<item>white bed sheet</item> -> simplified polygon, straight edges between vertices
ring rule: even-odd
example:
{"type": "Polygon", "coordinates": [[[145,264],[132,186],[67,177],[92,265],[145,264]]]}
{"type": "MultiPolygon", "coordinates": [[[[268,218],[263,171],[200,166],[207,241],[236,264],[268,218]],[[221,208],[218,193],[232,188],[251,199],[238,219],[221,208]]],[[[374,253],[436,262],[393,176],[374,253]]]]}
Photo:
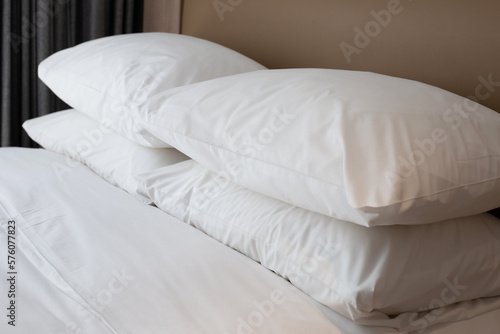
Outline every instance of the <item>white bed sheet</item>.
{"type": "MultiPolygon", "coordinates": [[[[238,333],[239,328],[247,328],[255,333],[337,333],[336,329],[302,292],[291,288],[290,284],[258,264],[155,208],[143,204],[124,192],[108,184],[83,166],[76,167],[64,175],[61,183],[52,167],[54,162],[64,165],[64,157],[42,150],[2,149],[0,153],[0,222],[3,253],[8,220],[14,220],[17,226],[18,282],[18,326],[14,330],[7,325],[5,315],[0,326],[0,333],[63,333],[73,322],[78,327],[72,332],[97,333],[238,333]],[[45,316],[36,311],[37,306],[42,306],[45,316]]],[[[2,259],[2,271],[6,273],[4,252],[2,259]]]]}
{"type": "MultiPolygon", "coordinates": [[[[6,225],[9,220],[15,220],[17,225],[17,327],[8,326],[5,314],[0,324],[0,333],[47,334],[72,333],[181,333],[275,333],[382,334],[395,333],[393,329],[363,327],[318,304],[284,280],[253,261],[153,207],[146,206],[124,192],[108,184],[83,166],[64,168],[67,164],[64,157],[44,150],[14,149],[0,149],[0,271],[6,274],[6,225]],[[57,175],[62,172],[62,183],[57,175]]],[[[423,334],[443,334],[498,333],[500,314],[500,309],[466,321],[431,328],[423,334]]],[[[1,279],[0,303],[5,305],[7,286],[6,279],[1,279]]]]}

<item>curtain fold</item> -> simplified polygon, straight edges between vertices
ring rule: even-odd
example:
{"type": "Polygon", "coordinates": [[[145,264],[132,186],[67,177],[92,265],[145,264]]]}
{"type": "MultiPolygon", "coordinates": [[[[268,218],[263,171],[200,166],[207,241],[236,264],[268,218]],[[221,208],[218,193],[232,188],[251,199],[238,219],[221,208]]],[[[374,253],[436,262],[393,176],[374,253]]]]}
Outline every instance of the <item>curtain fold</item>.
{"type": "Polygon", "coordinates": [[[22,124],[25,120],[68,108],[66,104],[59,99],[37,78],[37,65],[44,59],[58,51],[92,39],[118,34],[142,32],[143,0],[2,0],[0,12],[1,46],[0,127],[0,147],[13,146],[36,147],[35,143],[30,140],[22,128],[22,124]]]}

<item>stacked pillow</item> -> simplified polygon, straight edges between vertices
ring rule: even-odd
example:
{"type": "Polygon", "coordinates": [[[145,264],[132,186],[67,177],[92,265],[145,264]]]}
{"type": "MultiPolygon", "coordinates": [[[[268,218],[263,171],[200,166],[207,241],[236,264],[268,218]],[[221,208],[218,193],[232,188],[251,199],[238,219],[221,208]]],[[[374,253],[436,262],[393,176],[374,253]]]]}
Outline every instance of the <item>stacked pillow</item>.
{"type": "Polygon", "coordinates": [[[105,127],[83,113],[75,110],[65,110],[26,121],[23,125],[24,129],[33,140],[46,149],[67,156],[65,164],[54,163],[52,167],[59,180],[64,181],[79,163],[83,163],[108,182],[126,191],[138,199],[146,203],[152,203],[149,198],[140,194],[140,185],[134,175],[146,172],[183,161],[189,158],[174,148],[150,148],[134,143],[115,131],[105,127]]]}
{"type": "Polygon", "coordinates": [[[154,155],[173,147],[192,159],[162,167],[157,164],[125,171],[136,183],[132,192],[150,199],[159,207],[263,264],[320,302],[359,323],[388,326],[404,331],[418,330],[436,323],[460,320],[500,307],[500,220],[483,212],[500,207],[500,115],[470,100],[422,83],[372,73],[319,69],[269,70],[243,56],[212,43],[185,36],[164,34],[123,35],[91,42],[52,56],[40,65],[40,76],[56,94],[80,112],[84,112],[102,126],[109,126],[154,155]]]}
{"type": "Polygon", "coordinates": [[[86,42],[54,54],[40,63],[38,71],[40,79],[51,88],[53,92],[69,105],[117,131],[140,144],[144,144],[151,147],[169,147],[164,142],[156,140],[147,135],[136,136],[132,130],[138,126],[129,113],[156,94],[171,88],[229,75],[265,69],[262,65],[232,50],[211,42],[187,36],[163,33],[143,33],[113,36],[86,42]]]}
{"type": "Polygon", "coordinates": [[[54,165],[54,169],[61,181],[77,162],[82,162],[107,181],[123,189],[142,201],[151,202],[139,193],[135,175],[184,160],[189,158],[169,145],[147,135],[135,136],[133,131],[138,125],[130,111],[143,103],[156,93],[171,88],[229,75],[264,69],[262,65],[232,50],[211,42],[187,36],[163,33],[146,33],[113,36],[87,42],[57,53],[44,60],[39,66],[39,77],[63,100],[76,109],[58,112],[27,121],[23,126],[30,137],[44,148],[63,154],[70,158],[64,166],[54,165]]]}
{"type": "Polygon", "coordinates": [[[176,148],[214,171],[227,176],[233,182],[263,194],[315,212],[367,226],[403,224],[408,225],[430,223],[484,212],[500,206],[500,115],[476,103],[440,89],[417,82],[372,73],[318,69],[292,69],[259,71],[217,79],[166,91],[151,97],[135,114],[148,133],[176,148]]]}
{"type": "Polygon", "coordinates": [[[144,191],[160,208],[257,261],[286,279],[321,303],[359,323],[392,327],[406,332],[422,329],[424,322],[428,325],[445,321],[462,320],[457,303],[474,315],[500,307],[500,298],[485,300],[482,309],[473,308],[476,298],[500,296],[500,220],[487,213],[443,221],[438,223],[406,226],[387,226],[368,228],[313,212],[257,193],[225,180],[192,159],[140,175],[144,191]],[[433,314],[424,313],[436,308],[433,314]]]}

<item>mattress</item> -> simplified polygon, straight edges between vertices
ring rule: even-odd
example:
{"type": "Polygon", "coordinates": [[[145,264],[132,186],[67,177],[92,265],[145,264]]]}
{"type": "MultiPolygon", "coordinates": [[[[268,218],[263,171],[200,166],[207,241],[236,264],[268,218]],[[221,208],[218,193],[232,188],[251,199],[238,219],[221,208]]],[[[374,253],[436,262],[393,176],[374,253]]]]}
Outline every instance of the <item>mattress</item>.
{"type": "MultiPolygon", "coordinates": [[[[282,278],[250,259],[154,207],[147,205],[103,180],[83,165],[75,166],[62,182],[53,167],[66,162],[64,156],[41,149],[2,148],[0,152],[1,169],[0,214],[0,238],[4,241],[12,235],[14,248],[3,242],[0,252],[2,272],[11,280],[2,279],[3,303],[15,305],[1,323],[2,333],[233,333],[397,333],[393,329],[358,325],[316,302],[282,278]],[[11,257],[16,262],[9,269],[6,262],[8,249],[14,250],[11,257]]],[[[465,321],[437,326],[421,333],[470,333],[472,328],[483,333],[494,333],[499,325],[499,310],[465,321]]]]}

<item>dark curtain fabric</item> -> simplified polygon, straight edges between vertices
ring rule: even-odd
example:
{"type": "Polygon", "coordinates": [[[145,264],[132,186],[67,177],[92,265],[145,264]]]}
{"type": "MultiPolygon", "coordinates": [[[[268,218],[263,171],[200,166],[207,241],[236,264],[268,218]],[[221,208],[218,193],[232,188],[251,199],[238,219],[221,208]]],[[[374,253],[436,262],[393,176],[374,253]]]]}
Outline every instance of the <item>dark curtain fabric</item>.
{"type": "Polygon", "coordinates": [[[69,108],[51,92],[37,77],[37,67],[40,62],[55,52],[95,38],[118,34],[142,32],[143,0],[1,0],[0,24],[1,32],[1,85],[0,146],[13,146],[36,147],[23,130],[22,123],[28,119],[69,108]]]}

